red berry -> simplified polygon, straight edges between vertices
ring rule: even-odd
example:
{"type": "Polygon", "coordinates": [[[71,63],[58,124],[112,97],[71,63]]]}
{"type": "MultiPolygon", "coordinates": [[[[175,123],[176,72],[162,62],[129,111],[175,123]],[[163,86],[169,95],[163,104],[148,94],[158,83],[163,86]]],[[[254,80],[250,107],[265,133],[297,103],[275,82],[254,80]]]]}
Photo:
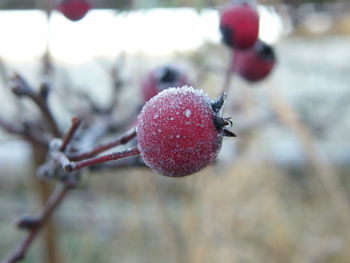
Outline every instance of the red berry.
{"type": "Polygon", "coordinates": [[[276,60],[275,54],[273,48],[267,44],[261,41],[257,41],[253,48],[246,50],[235,50],[233,58],[233,66],[232,70],[236,72],[243,78],[248,81],[252,82],[259,81],[267,77],[272,70],[275,64],[276,60]]]}
{"type": "Polygon", "coordinates": [[[144,161],[148,166],[158,173],[167,176],[179,177],[189,175],[202,169],[214,161],[220,149],[223,136],[236,136],[224,128],[232,123],[228,120],[218,116],[224,102],[224,95],[213,103],[202,91],[196,90],[191,87],[185,86],[181,88],[170,88],[163,91],[148,101],[144,106],[138,118],[137,129],[137,138],[139,150],[144,161]]]}
{"type": "Polygon", "coordinates": [[[230,47],[240,49],[245,49],[253,46],[256,41],[258,37],[259,29],[259,17],[257,11],[253,9],[250,5],[245,3],[243,4],[236,4],[232,5],[227,8],[221,13],[220,20],[220,30],[223,36],[224,43],[230,47]]]}
{"type": "Polygon", "coordinates": [[[144,101],[146,102],[161,91],[168,88],[173,87],[180,87],[185,85],[189,85],[188,79],[185,73],[179,68],[175,66],[169,65],[164,65],[156,68],[150,72],[149,72],[142,83],[141,89],[144,101]]]}
{"type": "Polygon", "coordinates": [[[70,20],[75,21],[82,19],[91,8],[91,5],[89,1],[85,0],[62,0],[62,1],[57,7],[57,8],[64,16],[70,20]]]}

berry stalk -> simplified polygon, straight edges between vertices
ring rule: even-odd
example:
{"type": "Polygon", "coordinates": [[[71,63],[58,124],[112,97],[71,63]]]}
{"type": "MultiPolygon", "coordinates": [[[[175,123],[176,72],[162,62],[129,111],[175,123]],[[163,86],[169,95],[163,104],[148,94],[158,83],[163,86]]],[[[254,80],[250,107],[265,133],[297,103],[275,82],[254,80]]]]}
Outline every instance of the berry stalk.
{"type": "Polygon", "coordinates": [[[72,162],[68,164],[64,165],[64,169],[69,172],[78,170],[85,167],[99,164],[128,157],[140,154],[140,153],[137,147],[130,149],[101,156],[84,160],[75,162],[72,162]]]}
{"type": "Polygon", "coordinates": [[[230,88],[232,85],[233,74],[231,69],[231,65],[233,58],[233,54],[234,53],[230,52],[230,60],[226,70],[225,73],[223,84],[221,89],[220,94],[226,93],[227,95],[230,90],[230,88]]]}
{"type": "Polygon", "coordinates": [[[136,136],[136,132],[135,128],[132,128],[126,133],[122,136],[114,141],[98,146],[95,148],[91,150],[84,153],[79,153],[81,154],[69,156],[69,159],[73,161],[79,161],[94,157],[98,154],[110,149],[116,146],[125,144],[135,137],[136,136]]]}

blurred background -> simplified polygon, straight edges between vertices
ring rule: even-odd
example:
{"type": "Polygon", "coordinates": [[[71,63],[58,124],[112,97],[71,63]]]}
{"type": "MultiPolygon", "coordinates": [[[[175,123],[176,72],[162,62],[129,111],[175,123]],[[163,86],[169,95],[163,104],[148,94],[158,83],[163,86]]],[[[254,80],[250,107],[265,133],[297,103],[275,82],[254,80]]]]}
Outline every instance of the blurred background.
{"type": "MultiPolygon", "coordinates": [[[[337,263],[350,262],[350,202],[349,198],[350,140],[350,1],[267,1],[260,0],[258,7],[260,18],[260,38],[275,47],[278,60],[276,67],[269,78],[256,84],[248,83],[238,77],[233,77],[224,115],[232,116],[233,130],[239,137],[224,139],[223,146],[216,163],[194,175],[179,179],[162,177],[144,167],[125,167],[119,166],[93,171],[86,171],[77,190],[73,191],[57,212],[50,243],[53,256],[47,256],[47,241],[36,240],[25,262],[121,262],[126,263],[149,262],[190,263],[223,262],[237,263],[254,262],[337,263]]],[[[0,0],[0,102],[2,106],[1,116],[13,121],[37,114],[36,109],[25,102],[19,106],[7,86],[8,77],[14,72],[19,72],[35,87],[42,79],[43,63],[49,54],[52,70],[53,87],[50,102],[55,116],[63,127],[68,128],[72,115],[86,106],[82,101],[71,99],[69,94],[82,94],[101,107],[109,103],[114,91],[111,84],[116,71],[122,84],[118,91],[118,104],[115,122],[129,118],[142,103],[140,86],[147,73],[156,67],[165,63],[176,64],[184,70],[195,87],[204,90],[212,98],[219,96],[230,60],[230,51],[222,44],[219,29],[219,9],[227,3],[221,0],[192,1],[172,0],[165,1],[153,0],[95,1],[92,8],[84,18],[76,22],[70,21],[54,9],[48,18],[44,10],[49,6],[45,0],[0,0]]],[[[35,150],[29,143],[15,135],[0,131],[0,259],[4,258],[25,235],[12,224],[21,215],[35,214],[40,208],[41,193],[34,177],[36,166],[35,150]]]]}

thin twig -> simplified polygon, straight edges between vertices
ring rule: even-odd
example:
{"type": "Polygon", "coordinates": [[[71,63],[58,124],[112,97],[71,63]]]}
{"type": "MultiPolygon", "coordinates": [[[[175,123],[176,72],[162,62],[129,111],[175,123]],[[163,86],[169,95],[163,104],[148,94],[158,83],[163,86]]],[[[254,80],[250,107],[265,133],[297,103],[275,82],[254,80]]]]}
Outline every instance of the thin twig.
{"type": "Polygon", "coordinates": [[[135,148],[128,149],[126,150],[105,155],[76,162],[72,162],[68,164],[63,166],[64,169],[69,172],[78,170],[85,167],[103,163],[120,159],[140,154],[140,153],[137,147],[133,147],[135,148]]]}
{"type": "Polygon", "coordinates": [[[124,129],[127,127],[132,127],[137,119],[137,117],[141,110],[143,105],[137,105],[134,110],[122,119],[118,120],[118,119],[111,121],[108,122],[106,126],[107,131],[105,132],[108,134],[112,134],[124,129]]]}
{"type": "MultiPolygon", "coordinates": [[[[0,127],[4,130],[10,134],[15,134],[21,136],[26,140],[30,141],[35,144],[39,144],[46,147],[48,145],[49,141],[47,137],[39,132],[30,128],[29,126],[25,127],[22,125],[17,125],[20,123],[16,123],[8,121],[0,117],[0,127]]],[[[28,122],[27,125],[29,124],[28,122]]]]}
{"type": "Polygon", "coordinates": [[[231,57],[231,58],[228,64],[225,74],[224,81],[222,86],[221,91],[219,95],[224,94],[222,93],[227,93],[228,95],[232,82],[233,75],[232,70],[232,65],[231,67],[233,54],[232,51],[230,55],[231,57]]]}
{"type": "Polygon", "coordinates": [[[26,254],[32,243],[50,218],[55,210],[60,204],[64,199],[71,188],[71,186],[67,184],[63,184],[56,187],[55,191],[51,195],[43,210],[38,218],[39,219],[37,225],[29,232],[25,238],[13,252],[3,261],[0,263],[14,263],[22,260],[25,258],[26,254]]]}
{"type": "Polygon", "coordinates": [[[98,146],[91,150],[84,153],[79,153],[81,154],[69,156],[70,161],[79,161],[93,157],[100,153],[119,145],[125,144],[135,137],[136,135],[136,131],[134,127],[128,131],[123,135],[119,138],[111,142],[98,146]]]}
{"type": "Polygon", "coordinates": [[[146,166],[145,164],[139,156],[135,156],[133,157],[127,158],[118,160],[117,162],[109,163],[104,163],[99,165],[95,165],[91,167],[90,168],[91,171],[100,171],[106,169],[113,169],[113,171],[120,169],[131,168],[145,168],[146,166]]]}
{"type": "Polygon", "coordinates": [[[0,118],[0,127],[7,132],[11,134],[18,134],[22,135],[23,131],[23,128],[19,126],[12,122],[7,121],[1,117],[0,118]]]}
{"type": "Polygon", "coordinates": [[[80,119],[77,117],[73,117],[71,121],[72,123],[70,128],[66,134],[63,138],[62,145],[61,145],[59,150],[63,152],[64,152],[67,146],[73,138],[75,134],[81,123],[80,119]]]}
{"type": "Polygon", "coordinates": [[[16,95],[21,96],[25,96],[29,98],[35,103],[42,113],[44,117],[47,121],[50,129],[54,136],[56,137],[60,137],[61,133],[50,109],[47,103],[47,100],[45,99],[33,90],[28,84],[19,74],[15,74],[13,78],[12,79],[12,90],[16,95]]]}

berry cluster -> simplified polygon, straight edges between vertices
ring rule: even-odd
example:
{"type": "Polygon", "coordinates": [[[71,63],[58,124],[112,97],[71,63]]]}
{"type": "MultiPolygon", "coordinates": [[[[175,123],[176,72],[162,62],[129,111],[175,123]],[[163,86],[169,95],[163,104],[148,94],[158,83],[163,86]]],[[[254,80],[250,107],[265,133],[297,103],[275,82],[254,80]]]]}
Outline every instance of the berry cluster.
{"type": "Polygon", "coordinates": [[[244,79],[251,82],[260,81],[267,77],[273,68],[276,60],[273,47],[265,43],[258,39],[259,31],[259,15],[253,6],[246,1],[237,1],[225,8],[220,15],[220,30],[222,34],[223,41],[233,52],[232,67],[232,71],[236,73],[244,79]]]}
{"type": "MultiPolygon", "coordinates": [[[[201,92],[185,85],[190,85],[187,75],[181,69],[172,65],[163,65],[152,70],[146,77],[141,86],[141,92],[145,103],[136,123],[137,148],[122,154],[110,155],[67,165],[65,169],[70,170],[80,169],[85,166],[137,154],[140,154],[146,165],[160,174],[167,176],[179,177],[195,173],[208,165],[215,159],[220,148],[223,136],[236,136],[225,128],[232,123],[227,119],[220,117],[220,111],[224,102],[224,95],[214,102],[201,92]]],[[[255,8],[245,0],[237,0],[222,11],[220,18],[220,29],[222,33],[224,43],[233,50],[233,56],[231,70],[247,80],[252,82],[264,79],[272,70],[276,60],[273,48],[258,39],[259,31],[259,16],[255,8]]],[[[89,0],[62,0],[57,8],[68,18],[74,21],[81,19],[91,7],[89,0]]]]}

